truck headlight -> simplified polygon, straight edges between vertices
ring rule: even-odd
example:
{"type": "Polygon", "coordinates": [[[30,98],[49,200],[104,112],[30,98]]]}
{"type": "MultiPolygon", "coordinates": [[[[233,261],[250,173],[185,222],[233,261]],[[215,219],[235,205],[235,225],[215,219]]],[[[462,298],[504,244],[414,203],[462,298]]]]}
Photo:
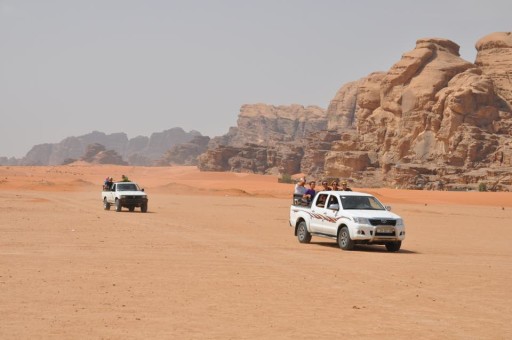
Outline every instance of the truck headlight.
{"type": "Polygon", "coordinates": [[[352,217],[354,221],[355,222],[359,224],[363,224],[368,225],[370,224],[368,218],[360,217],[352,217]]]}
{"type": "Polygon", "coordinates": [[[404,219],[400,218],[396,220],[396,226],[399,227],[403,227],[404,225],[403,220],[404,219]]]}
{"type": "Polygon", "coordinates": [[[121,195],[120,198],[120,199],[124,199],[127,197],[125,195],[121,195]]]}
{"type": "Polygon", "coordinates": [[[141,197],[145,199],[146,197],[147,199],[147,195],[142,195],[141,197]]]}

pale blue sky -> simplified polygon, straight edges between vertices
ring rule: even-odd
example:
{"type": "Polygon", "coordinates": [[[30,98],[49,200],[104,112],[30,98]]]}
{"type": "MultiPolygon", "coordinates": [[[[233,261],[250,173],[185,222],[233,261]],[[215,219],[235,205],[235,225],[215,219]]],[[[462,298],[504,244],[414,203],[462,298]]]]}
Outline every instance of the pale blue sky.
{"type": "Polygon", "coordinates": [[[450,39],[461,45],[461,57],[474,62],[476,41],[489,33],[512,30],[512,1],[398,1],[306,1],[264,0],[254,1],[74,0],[0,0],[0,156],[22,156],[35,144],[59,141],[68,136],[84,134],[96,130],[108,133],[125,131],[130,138],[179,126],[187,130],[195,129],[209,136],[223,135],[234,125],[241,105],[251,103],[318,105],[325,108],[336,92],[344,83],[361,78],[374,71],[384,71],[398,61],[403,53],[414,48],[416,39],[427,37],[441,37],[450,39]]]}

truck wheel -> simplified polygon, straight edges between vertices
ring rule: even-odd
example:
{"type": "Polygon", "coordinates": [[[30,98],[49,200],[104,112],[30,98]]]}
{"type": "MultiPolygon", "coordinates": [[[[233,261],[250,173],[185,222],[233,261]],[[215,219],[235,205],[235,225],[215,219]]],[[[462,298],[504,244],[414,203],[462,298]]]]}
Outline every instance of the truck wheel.
{"type": "Polygon", "coordinates": [[[135,207],[131,206],[128,208],[130,212],[133,212],[135,209],[135,207]]]}
{"type": "Polygon", "coordinates": [[[109,202],[107,200],[105,196],[103,203],[104,209],[105,210],[110,210],[110,206],[111,206],[109,202]]]}
{"type": "Polygon", "coordinates": [[[396,252],[400,250],[401,246],[401,241],[393,241],[395,242],[390,242],[385,244],[387,251],[392,252],[396,252]]]}
{"type": "Polygon", "coordinates": [[[120,212],[122,210],[122,206],[120,200],[116,199],[115,204],[116,208],[116,212],[120,212]]]}
{"type": "Polygon", "coordinates": [[[341,249],[346,250],[352,250],[354,247],[354,241],[350,238],[350,234],[348,229],[346,226],[341,228],[338,234],[338,244],[341,249]]]}
{"type": "Polygon", "coordinates": [[[305,222],[303,221],[301,221],[298,226],[297,229],[297,236],[300,243],[309,243],[311,239],[312,236],[311,235],[307,229],[307,226],[305,222]]]}
{"type": "Polygon", "coordinates": [[[146,204],[142,204],[141,207],[141,211],[142,213],[146,213],[148,208],[147,202],[146,204]]]}

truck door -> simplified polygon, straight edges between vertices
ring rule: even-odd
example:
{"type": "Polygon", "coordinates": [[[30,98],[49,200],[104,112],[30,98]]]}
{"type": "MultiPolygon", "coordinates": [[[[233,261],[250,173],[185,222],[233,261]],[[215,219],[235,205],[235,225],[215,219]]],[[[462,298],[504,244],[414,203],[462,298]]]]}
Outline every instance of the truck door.
{"type": "Polygon", "coordinates": [[[310,228],[312,232],[325,233],[323,222],[323,217],[325,213],[325,207],[329,194],[319,194],[316,198],[311,208],[311,213],[310,228]]]}
{"type": "Polygon", "coordinates": [[[340,212],[341,208],[338,197],[332,193],[328,198],[327,201],[324,212],[324,217],[322,220],[322,224],[323,232],[329,235],[336,236],[338,222],[341,217],[341,213],[340,212]]]}
{"type": "Polygon", "coordinates": [[[111,203],[115,203],[115,193],[117,185],[118,184],[113,184],[111,187],[110,191],[107,194],[107,201],[111,203]]]}

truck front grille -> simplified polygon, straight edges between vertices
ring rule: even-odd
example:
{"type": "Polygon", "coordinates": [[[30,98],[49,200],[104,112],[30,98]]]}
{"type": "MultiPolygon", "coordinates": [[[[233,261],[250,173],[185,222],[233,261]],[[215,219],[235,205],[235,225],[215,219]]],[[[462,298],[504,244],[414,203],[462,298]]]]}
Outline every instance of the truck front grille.
{"type": "Polygon", "coordinates": [[[138,196],[125,196],[125,199],[129,200],[134,199],[139,199],[142,197],[138,196]]]}
{"type": "Polygon", "coordinates": [[[396,235],[394,231],[392,232],[378,232],[378,230],[375,234],[376,237],[380,236],[395,237],[396,235]]]}
{"type": "Polygon", "coordinates": [[[370,223],[372,226],[385,225],[395,226],[396,224],[396,220],[392,219],[369,219],[370,223]]]}
{"type": "Polygon", "coordinates": [[[143,198],[140,196],[126,196],[126,197],[122,199],[122,201],[123,203],[128,205],[133,204],[140,204],[146,202],[147,202],[147,198],[143,198]]]}

